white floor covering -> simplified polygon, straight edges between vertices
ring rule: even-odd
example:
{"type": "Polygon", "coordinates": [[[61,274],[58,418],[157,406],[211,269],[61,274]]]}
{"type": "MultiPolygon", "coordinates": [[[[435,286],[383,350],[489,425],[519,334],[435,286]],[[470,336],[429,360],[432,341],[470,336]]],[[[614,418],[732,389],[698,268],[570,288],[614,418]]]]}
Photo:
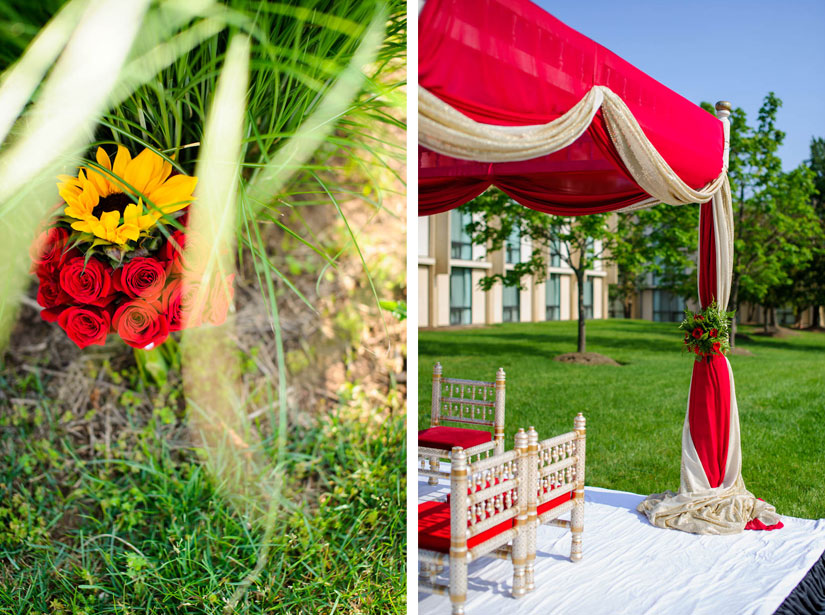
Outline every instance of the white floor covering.
{"type": "MultiPolygon", "coordinates": [[[[587,486],[585,493],[584,559],[576,564],[569,561],[570,533],[559,527],[541,526],[538,531],[538,550],[535,570],[536,590],[518,600],[511,598],[512,566],[509,561],[483,557],[469,566],[469,588],[466,606],[468,615],[560,615],[639,614],[692,615],[728,613],[739,615],[772,614],[825,550],[825,521],[782,517],[785,528],[775,531],[748,531],[732,536],[699,536],[677,531],[654,528],[635,508],[644,496],[587,486]]],[[[418,613],[446,615],[450,613],[449,597],[419,592],[418,613]]],[[[433,487],[419,481],[419,501],[444,499],[450,488],[446,482],[433,487]]],[[[439,577],[439,582],[448,583],[448,568],[439,577]]]]}

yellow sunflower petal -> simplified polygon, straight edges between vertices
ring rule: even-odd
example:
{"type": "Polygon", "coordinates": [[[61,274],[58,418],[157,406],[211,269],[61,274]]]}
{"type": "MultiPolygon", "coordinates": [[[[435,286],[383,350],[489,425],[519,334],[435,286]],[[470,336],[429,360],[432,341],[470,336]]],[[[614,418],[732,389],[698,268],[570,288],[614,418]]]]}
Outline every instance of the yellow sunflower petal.
{"type": "Polygon", "coordinates": [[[164,159],[158,156],[161,164],[159,169],[153,175],[153,176],[147,184],[144,191],[147,194],[153,191],[164,183],[170,175],[172,171],[172,165],[164,159]]]}
{"type": "Polygon", "coordinates": [[[99,197],[104,198],[111,193],[110,186],[106,178],[101,173],[96,170],[90,168],[86,170],[89,181],[95,188],[99,197]]]}
{"type": "Polygon", "coordinates": [[[108,170],[112,170],[112,167],[110,159],[108,155],[102,147],[98,147],[96,154],[96,160],[100,165],[108,170]]]}
{"type": "Polygon", "coordinates": [[[125,207],[123,214],[124,224],[129,224],[127,223],[133,222],[138,219],[138,218],[142,212],[142,205],[131,203],[125,207]]]}
{"type": "Polygon", "coordinates": [[[172,213],[181,209],[190,203],[193,199],[192,194],[197,183],[197,178],[184,175],[177,175],[170,178],[162,185],[147,195],[154,204],[164,213],[172,213]]]}
{"type": "Polygon", "coordinates": [[[79,202],[90,211],[99,203],[99,195],[95,186],[91,181],[86,181],[83,187],[83,191],[78,197],[79,202]]]}
{"type": "MultiPolygon", "coordinates": [[[[118,146],[118,150],[112,169],[114,175],[118,178],[125,179],[127,168],[132,159],[128,150],[122,146],[118,146]]],[[[123,191],[123,186],[115,180],[110,180],[117,189],[119,191],[123,191]]]]}
{"type": "Polygon", "coordinates": [[[103,213],[99,216],[100,221],[107,230],[111,230],[115,229],[119,225],[120,219],[120,213],[117,211],[108,211],[103,213]]]}
{"type": "Polygon", "coordinates": [[[131,223],[122,225],[117,230],[117,237],[118,239],[117,243],[124,243],[128,240],[136,241],[139,238],[140,230],[136,224],[131,223]]]}
{"type": "Polygon", "coordinates": [[[58,180],[64,184],[75,186],[79,186],[79,180],[77,177],[63,174],[57,176],[58,180]]]}
{"type": "Polygon", "coordinates": [[[89,221],[85,220],[82,220],[77,222],[72,223],[71,227],[75,230],[83,232],[93,233],[93,228],[89,221]]]}
{"type": "Polygon", "coordinates": [[[156,224],[158,219],[160,218],[161,214],[156,212],[152,212],[145,215],[140,216],[137,221],[138,226],[141,230],[145,230],[150,228],[156,224]]]}
{"type": "Polygon", "coordinates": [[[83,220],[87,218],[92,215],[92,210],[84,207],[80,205],[68,205],[64,210],[64,214],[71,217],[83,220]]]}
{"type": "Polygon", "coordinates": [[[75,186],[69,186],[65,184],[58,184],[58,191],[61,197],[67,202],[71,200],[76,200],[82,192],[82,189],[75,186]]]}
{"type": "Polygon", "coordinates": [[[147,148],[131,161],[126,169],[125,182],[131,186],[134,190],[145,194],[147,185],[155,174],[156,176],[162,167],[163,159],[156,154],[151,150],[147,148]]]}

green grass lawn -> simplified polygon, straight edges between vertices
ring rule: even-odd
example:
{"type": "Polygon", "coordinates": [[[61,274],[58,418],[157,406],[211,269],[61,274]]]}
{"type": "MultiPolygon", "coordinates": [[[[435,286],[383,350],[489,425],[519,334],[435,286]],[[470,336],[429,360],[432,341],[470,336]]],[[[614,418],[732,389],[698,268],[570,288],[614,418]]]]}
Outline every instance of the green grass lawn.
{"type": "MultiPolygon", "coordinates": [[[[645,321],[613,320],[587,322],[587,350],[608,355],[622,366],[588,366],[564,364],[552,360],[555,355],[575,351],[576,322],[511,323],[478,329],[419,332],[419,428],[429,426],[432,364],[440,360],[446,377],[493,380],[498,366],[507,372],[506,441],[509,450],[518,427],[535,426],[541,439],[571,430],[574,414],[582,411],[587,419],[587,484],[643,494],[679,489],[681,433],[687,405],[692,359],[680,351],[682,337],[675,323],[654,323],[645,321]]],[[[755,356],[731,356],[741,424],[744,481],[751,492],[775,505],[780,514],[806,518],[825,518],[825,334],[805,332],[782,338],[753,337],[740,345],[755,356]]]]}
{"type": "MultiPolygon", "coordinates": [[[[46,384],[37,372],[25,381],[9,381],[0,364],[0,613],[5,615],[180,614],[266,613],[299,614],[333,613],[350,614],[405,613],[405,422],[399,393],[380,411],[355,388],[336,410],[304,426],[291,426],[283,474],[283,502],[270,539],[239,499],[230,497],[232,488],[219,488],[187,440],[186,418],[176,411],[174,391],[154,392],[154,409],[148,417],[137,402],[148,394],[126,381],[120,407],[130,425],[115,431],[110,441],[94,433],[102,413],[92,408],[82,417],[53,414],[54,403],[42,395],[46,384]],[[226,609],[237,588],[259,564],[260,571],[234,609],[226,609]],[[260,559],[267,545],[268,557],[260,559]]],[[[271,438],[261,443],[264,453],[275,459],[275,442],[271,438]]]]}

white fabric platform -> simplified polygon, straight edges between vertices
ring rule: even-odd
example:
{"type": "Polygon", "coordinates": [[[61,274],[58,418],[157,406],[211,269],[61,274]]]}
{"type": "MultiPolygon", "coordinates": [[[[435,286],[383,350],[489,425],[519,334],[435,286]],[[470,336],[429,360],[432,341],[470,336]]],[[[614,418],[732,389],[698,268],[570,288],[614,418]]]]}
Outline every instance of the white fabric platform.
{"type": "MultiPolygon", "coordinates": [[[[585,494],[584,559],[576,564],[569,561],[570,533],[559,527],[541,526],[538,531],[538,548],[535,570],[536,590],[519,600],[511,598],[512,567],[509,561],[483,557],[469,566],[469,588],[466,606],[468,615],[548,615],[646,614],[691,615],[727,613],[768,615],[774,612],[825,550],[825,521],[782,517],[785,528],[773,531],[747,531],[733,536],[701,536],[653,527],[635,508],[644,496],[587,486],[585,494]]],[[[419,593],[418,612],[422,615],[450,613],[449,597],[423,593],[419,593]]],[[[445,498],[450,489],[445,481],[430,487],[425,480],[418,482],[419,501],[445,498]]],[[[448,583],[448,568],[444,569],[438,581],[448,583]]]]}

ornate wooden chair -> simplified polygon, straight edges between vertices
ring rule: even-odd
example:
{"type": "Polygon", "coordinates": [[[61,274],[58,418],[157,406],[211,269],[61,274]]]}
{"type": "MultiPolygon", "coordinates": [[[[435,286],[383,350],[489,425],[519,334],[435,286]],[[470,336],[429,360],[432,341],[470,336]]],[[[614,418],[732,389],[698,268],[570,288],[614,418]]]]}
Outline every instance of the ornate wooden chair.
{"type": "Polygon", "coordinates": [[[453,615],[463,615],[468,583],[467,572],[468,564],[485,555],[512,559],[514,569],[512,591],[513,597],[520,597],[527,592],[527,559],[530,552],[535,555],[535,519],[531,526],[528,520],[528,506],[531,490],[528,484],[537,465],[535,446],[530,453],[527,434],[521,429],[515,437],[515,449],[468,463],[468,453],[458,446],[451,450],[450,493],[448,502],[426,502],[418,505],[419,560],[421,568],[419,587],[423,591],[450,595],[453,615]],[[438,584],[435,578],[444,565],[449,565],[449,585],[438,584]]]}
{"type": "MultiPolygon", "coordinates": [[[[582,542],[584,507],[586,423],[583,413],[579,413],[574,420],[574,430],[539,442],[537,433],[532,426],[527,430],[528,448],[531,460],[529,482],[528,522],[534,527],[545,524],[569,528],[572,536],[570,558],[573,563],[582,559],[582,542]],[[557,518],[569,511],[571,515],[570,521],[557,518]]],[[[534,589],[534,570],[536,554],[535,539],[529,545],[526,569],[526,591],[534,589]]]]}
{"type": "Polygon", "coordinates": [[[437,362],[433,368],[431,414],[431,427],[418,432],[418,455],[422,465],[421,473],[429,477],[429,484],[436,485],[439,477],[447,478],[450,474],[439,471],[440,458],[449,458],[454,447],[461,447],[469,460],[484,453],[487,457],[492,450],[496,455],[504,452],[505,402],[505,372],[501,368],[497,371],[495,382],[489,382],[448,378],[442,378],[442,366],[437,362]],[[448,426],[442,423],[452,423],[492,428],[492,434],[484,429],[448,426]]]}

